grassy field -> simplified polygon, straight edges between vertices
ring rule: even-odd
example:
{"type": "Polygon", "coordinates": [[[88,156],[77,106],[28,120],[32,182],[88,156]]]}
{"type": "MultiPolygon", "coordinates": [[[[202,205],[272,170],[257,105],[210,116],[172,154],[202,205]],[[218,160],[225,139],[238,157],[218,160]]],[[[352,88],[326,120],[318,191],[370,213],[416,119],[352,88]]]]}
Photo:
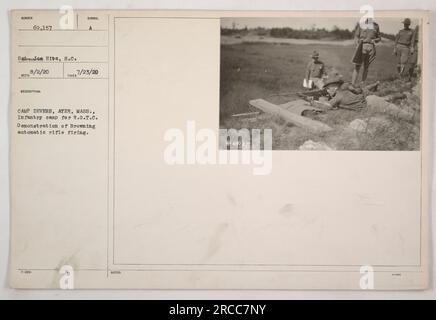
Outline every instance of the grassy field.
{"type": "MultiPolygon", "coordinates": [[[[273,149],[296,149],[307,140],[325,143],[334,149],[351,150],[419,150],[419,115],[412,121],[406,121],[383,114],[375,114],[365,110],[360,111],[334,110],[315,117],[332,126],[335,130],[327,134],[316,135],[296,127],[274,116],[262,114],[254,118],[232,118],[233,114],[255,111],[248,104],[248,100],[261,98],[277,104],[296,99],[295,95],[273,96],[278,94],[301,91],[306,66],[313,50],[317,50],[330,73],[339,72],[346,80],[350,80],[353,67],[350,61],[354,50],[353,45],[276,43],[260,42],[245,42],[221,45],[220,128],[271,128],[273,132],[273,149]],[[370,130],[357,135],[346,128],[351,120],[362,119],[368,122],[370,130]]],[[[396,61],[392,53],[392,45],[384,44],[377,47],[377,58],[370,68],[368,79],[369,83],[380,80],[385,91],[400,92],[411,92],[413,85],[393,80],[395,76],[396,61]]],[[[399,107],[419,110],[419,99],[414,98],[399,103],[399,107]]]]}

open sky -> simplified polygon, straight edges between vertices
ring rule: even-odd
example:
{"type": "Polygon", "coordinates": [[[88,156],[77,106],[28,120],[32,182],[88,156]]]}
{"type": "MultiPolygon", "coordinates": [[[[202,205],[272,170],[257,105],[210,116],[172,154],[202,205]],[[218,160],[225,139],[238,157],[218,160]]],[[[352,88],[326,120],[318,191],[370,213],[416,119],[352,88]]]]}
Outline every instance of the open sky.
{"type": "MultiPolygon", "coordinates": [[[[336,26],[342,29],[346,29],[353,30],[358,20],[353,18],[333,17],[326,18],[318,17],[312,19],[305,17],[294,17],[290,18],[222,18],[221,23],[222,27],[232,28],[234,22],[237,28],[245,28],[243,27],[251,28],[262,27],[266,28],[281,27],[289,27],[295,29],[311,29],[312,27],[319,28],[325,28],[329,30],[336,26]]],[[[402,19],[390,18],[383,18],[377,19],[374,20],[380,25],[380,31],[389,34],[396,34],[402,27],[403,29],[402,19]]],[[[412,29],[416,26],[419,21],[415,19],[412,19],[412,29]]]]}

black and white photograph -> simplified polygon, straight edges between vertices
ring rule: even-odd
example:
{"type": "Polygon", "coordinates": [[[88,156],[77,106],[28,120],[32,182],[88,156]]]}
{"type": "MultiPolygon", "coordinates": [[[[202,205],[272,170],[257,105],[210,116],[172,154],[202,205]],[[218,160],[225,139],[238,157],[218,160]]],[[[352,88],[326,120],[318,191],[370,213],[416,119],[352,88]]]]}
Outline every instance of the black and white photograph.
{"type": "Polygon", "coordinates": [[[272,150],[346,150],[413,151],[420,150],[420,140],[422,51],[419,31],[420,21],[406,16],[402,19],[390,18],[313,17],[271,18],[221,18],[220,113],[220,129],[272,129],[272,150]]]}

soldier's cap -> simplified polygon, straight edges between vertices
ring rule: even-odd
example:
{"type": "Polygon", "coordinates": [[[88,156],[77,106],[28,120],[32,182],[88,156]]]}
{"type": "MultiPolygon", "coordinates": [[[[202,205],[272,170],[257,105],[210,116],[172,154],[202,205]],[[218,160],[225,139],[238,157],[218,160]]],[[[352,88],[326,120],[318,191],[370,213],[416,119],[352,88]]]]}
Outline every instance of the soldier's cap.
{"type": "Polygon", "coordinates": [[[318,58],[319,57],[319,53],[317,51],[313,51],[313,52],[310,57],[314,58],[317,57],[318,58]]]}
{"type": "Polygon", "coordinates": [[[409,18],[405,18],[402,22],[402,23],[407,24],[409,24],[410,26],[411,22],[411,19],[409,18]]]}
{"type": "Polygon", "coordinates": [[[328,78],[325,83],[324,82],[323,88],[326,88],[333,85],[340,87],[344,82],[342,78],[338,76],[333,76],[335,77],[328,78]]]}

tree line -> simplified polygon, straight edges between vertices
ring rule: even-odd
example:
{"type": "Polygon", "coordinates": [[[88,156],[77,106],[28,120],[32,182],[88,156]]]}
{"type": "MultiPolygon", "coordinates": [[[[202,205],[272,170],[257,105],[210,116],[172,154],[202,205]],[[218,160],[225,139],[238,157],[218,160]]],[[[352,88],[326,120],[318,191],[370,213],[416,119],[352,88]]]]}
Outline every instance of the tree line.
{"type": "MultiPolygon", "coordinates": [[[[343,29],[336,26],[329,30],[323,28],[299,29],[295,29],[290,27],[274,28],[269,29],[261,27],[252,29],[244,28],[221,28],[221,34],[228,36],[244,36],[249,35],[264,36],[268,36],[276,38],[308,39],[315,40],[329,39],[330,40],[348,40],[354,38],[354,30],[343,29]]],[[[394,40],[395,36],[389,34],[381,33],[382,37],[394,40]]]]}

